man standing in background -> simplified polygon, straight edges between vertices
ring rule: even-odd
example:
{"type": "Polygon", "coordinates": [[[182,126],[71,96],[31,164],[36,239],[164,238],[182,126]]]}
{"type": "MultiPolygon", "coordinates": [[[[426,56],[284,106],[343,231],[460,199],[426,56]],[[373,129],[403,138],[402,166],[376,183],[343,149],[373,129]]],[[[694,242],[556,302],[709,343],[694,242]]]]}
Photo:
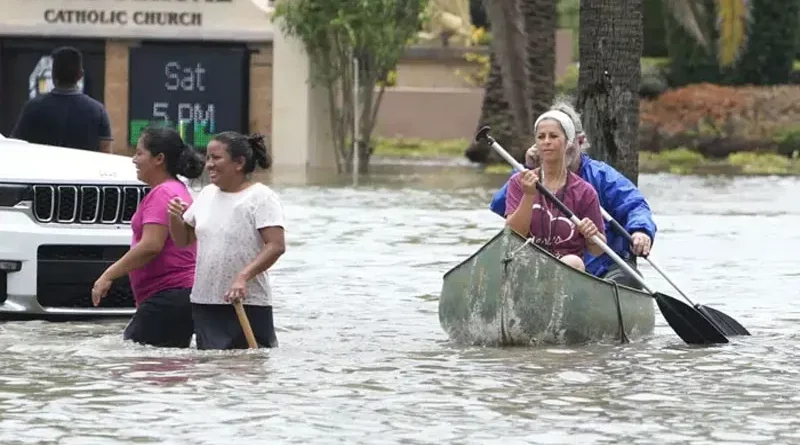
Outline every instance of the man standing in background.
{"type": "Polygon", "coordinates": [[[54,88],[48,93],[34,98],[24,105],[11,137],[33,143],[111,153],[110,145],[112,140],[108,114],[103,104],[83,93],[78,85],[84,74],[81,52],[74,47],[61,47],[52,52],[52,76],[54,88]]]}

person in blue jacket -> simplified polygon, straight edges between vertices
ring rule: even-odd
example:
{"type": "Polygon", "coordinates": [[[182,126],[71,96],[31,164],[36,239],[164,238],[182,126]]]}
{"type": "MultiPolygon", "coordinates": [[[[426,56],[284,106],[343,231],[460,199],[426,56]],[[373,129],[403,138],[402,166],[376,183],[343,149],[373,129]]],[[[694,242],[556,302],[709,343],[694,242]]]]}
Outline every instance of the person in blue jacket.
{"type": "MultiPolygon", "coordinates": [[[[630,233],[633,239],[633,246],[629,244],[623,237],[616,233],[610,225],[606,225],[607,244],[634,269],[636,269],[636,256],[645,256],[649,254],[657,229],[649,206],[643,195],[633,183],[610,165],[590,158],[585,152],[589,145],[578,114],[571,105],[565,102],[558,102],[550,108],[560,110],[572,118],[578,135],[576,144],[567,151],[569,168],[594,187],[598,194],[601,206],[630,233]]],[[[587,273],[635,288],[642,288],[637,282],[631,278],[606,253],[596,258],[587,253],[584,258],[587,273]]],[[[490,204],[490,210],[502,217],[505,213],[505,201],[508,181],[494,195],[490,204]]],[[[526,154],[526,167],[533,168],[538,164],[536,147],[532,146],[526,154]]]]}

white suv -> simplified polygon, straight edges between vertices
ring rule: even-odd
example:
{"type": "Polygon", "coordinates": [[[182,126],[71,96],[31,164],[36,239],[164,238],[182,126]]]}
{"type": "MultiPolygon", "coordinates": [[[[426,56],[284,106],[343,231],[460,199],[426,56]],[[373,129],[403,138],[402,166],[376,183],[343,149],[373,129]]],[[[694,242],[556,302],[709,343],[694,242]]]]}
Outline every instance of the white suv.
{"type": "Polygon", "coordinates": [[[116,280],[107,296],[98,308],[93,306],[90,294],[93,283],[107,267],[127,252],[131,239],[130,221],[139,203],[149,189],[136,176],[130,157],[28,143],[0,136],[0,317],[21,316],[28,318],[58,318],[66,316],[130,316],[134,311],[134,302],[127,278],[116,280]]]}

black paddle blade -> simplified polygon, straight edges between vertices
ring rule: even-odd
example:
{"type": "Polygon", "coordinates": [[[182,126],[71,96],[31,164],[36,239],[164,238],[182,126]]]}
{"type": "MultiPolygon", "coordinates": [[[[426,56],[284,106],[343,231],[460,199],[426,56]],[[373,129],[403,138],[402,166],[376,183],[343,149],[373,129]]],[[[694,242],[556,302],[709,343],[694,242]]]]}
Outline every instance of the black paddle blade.
{"type": "Polygon", "coordinates": [[[488,135],[491,130],[490,126],[486,126],[481,127],[477,133],[476,132],[475,140],[479,142],[483,142],[483,141],[488,139],[488,135]]]}
{"type": "Polygon", "coordinates": [[[751,335],[748,330],[734,319],[726,314],[720,311],[710,307],[698,304],[694,305],[698,311],[702,312],[705,316],[715,322],[724,335],[728,336],[743,335],[747,336],[751,335]]]}
{"type": "Polygon", "coordinates": [[[690,344],[695,344],[702,345],[718,343],[728,343],[728,339],[725,336],[717,327],[695,308],[662,293],[657,292],[653,294],[662,314],[670,326],[685,343],[690,344]]]}

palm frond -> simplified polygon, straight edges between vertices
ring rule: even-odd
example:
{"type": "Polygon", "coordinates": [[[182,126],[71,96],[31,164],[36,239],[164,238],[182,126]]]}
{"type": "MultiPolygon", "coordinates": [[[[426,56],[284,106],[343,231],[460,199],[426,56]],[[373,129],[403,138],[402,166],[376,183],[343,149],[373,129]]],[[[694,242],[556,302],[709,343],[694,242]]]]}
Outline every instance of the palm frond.
{"type": "Polygon", "coordinates": [[[665,4],[679,25],[685,29],[702,47],[708,50],[710,47],[709,31],[700,24],[708,23],[705,16],[709,13],[699,0],[665,0],[665,4]]]}
{"type": "Polygon", "coordinates": [[[747,36],[747,29],[749,18],[749,0],[717,0],[717,26],[719,37],[717,44],[718,46],[718,59],[721,67],[727,67],[731,66],[742,52],[746,44],[747,36]]]}

